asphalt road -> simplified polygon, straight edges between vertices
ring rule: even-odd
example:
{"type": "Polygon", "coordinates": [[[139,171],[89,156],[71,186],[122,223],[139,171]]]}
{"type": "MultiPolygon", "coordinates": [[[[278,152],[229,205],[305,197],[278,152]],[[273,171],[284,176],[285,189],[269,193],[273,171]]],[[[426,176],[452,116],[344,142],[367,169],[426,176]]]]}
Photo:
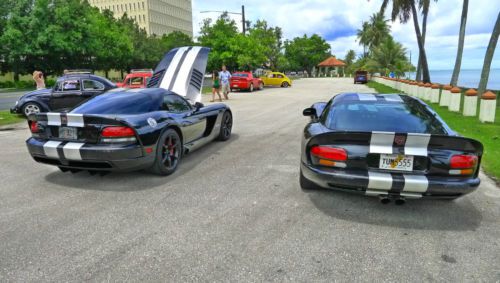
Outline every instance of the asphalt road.
{"type": "Polygon", "coordinates": [[[15,102],[23,95],[30,91],[23,91],[19,92],[10,92],[0,93],[0,111],[3,110],[8,110],[15,105],[15,102]]]}
{"type": "Polygon", "coordinates": [[[29,157],[23,142],[29,136],[27,129],[0,133],[0,281],[126,281],[279,281],[399,281],[500,281],[500,191],[485,175],[479,191],[455,201],[412,200],[403,206],[383,205],[374,198],[330,191],[302,192],[298,183],[300,142],[301,132],[308,119],[300,115],[302,110],[317,101],[324,101],[340,91],[368,91],[365,86],[352,84],[350,79],[302,79],[289,89],[266,89],[262,92],[234,94],[229,102],[234,112],[234,134],[229,142],[215,142],[186,157],[175,175],[163,178],[141,172],[130,174],[111,174],[103,177],[80,173],[74,175],[60,172],[56,168],[36,163],[29,157]]]}

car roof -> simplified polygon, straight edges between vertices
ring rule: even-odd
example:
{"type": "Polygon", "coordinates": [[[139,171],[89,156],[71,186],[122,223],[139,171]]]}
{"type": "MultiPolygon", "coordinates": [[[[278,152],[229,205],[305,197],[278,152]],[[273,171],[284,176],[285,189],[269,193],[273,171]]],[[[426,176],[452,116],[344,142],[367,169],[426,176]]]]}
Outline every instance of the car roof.
{"type": "Polygon", "coordinates": [[[91,74],[87,74],[79,73],[81,74],[74,73],[70,73],[72,74],[66,74],[62,76],[57,79],[57,82],[68,79],[91,79],[96,80],[109,86],[115,86],[115,84],[103,77],[96,75],[91,74]]]}
{"type": "Polygon", "coordinates": [[[392,94],[365,93],[340,93],[332,98],[334,104],[345,103],[349,103],[363,101],[367,102],[372,101],[392,103],[398,103],[403,104],[410,100],[415,100],[414,98],[406,95],[394,93],[392,94]]]}

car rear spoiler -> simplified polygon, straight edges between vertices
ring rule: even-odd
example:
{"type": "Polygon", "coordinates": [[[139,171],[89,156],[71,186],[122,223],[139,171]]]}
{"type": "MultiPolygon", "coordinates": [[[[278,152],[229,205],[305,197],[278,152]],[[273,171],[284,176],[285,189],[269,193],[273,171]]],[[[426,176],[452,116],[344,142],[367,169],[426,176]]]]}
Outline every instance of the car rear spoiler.
{"type": "Polygon", "coordinates": [[[80,127],[84,127],[91,124],[110,125],[122,125],[131,126],[127,122],[121,119],[118,119],[112,116],[95,115],[64,113],[49,112],[47,113],[30,114],[28,117],[28,121],[35,121],[45,123],[49,126],[57,126],[80,127]]]}
{"type": "Polygon", "coordinates": [[[174,49],[165,54],[163,58],[156,67],[153,75],[149,81],[148,88],[162,88],[176,93],[184,97],[193,103],[201,101],[201,92],[210,49],[205,47],[195,46],[183,47],[174,49]]]}
{"type": "Polygon", "coordinates": [[[419,156],[427,156],[429,149],[436,150],[454,150],[466,153],[472,153],[480,157],[483,153],[483,147],[481,143],[473,139],[457,136],[436,135],[412,133],[376,132],[330,132],[316,135],[309,141],[308,146],[319,145],[341,145],[345,144],[354,145],[365,146],[369,147],[369,153],[376,153],[391,154],[400,152],[400,148],[404,148],[404,154],[419,156]]]}

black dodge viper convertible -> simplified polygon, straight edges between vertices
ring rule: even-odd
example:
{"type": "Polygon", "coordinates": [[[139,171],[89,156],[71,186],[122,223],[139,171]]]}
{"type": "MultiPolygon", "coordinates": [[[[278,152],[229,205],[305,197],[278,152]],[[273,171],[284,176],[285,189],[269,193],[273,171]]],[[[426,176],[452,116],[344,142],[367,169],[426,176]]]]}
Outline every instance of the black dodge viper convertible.
{"type": "Polygon", "coordinates": [[[475,140],[462,137],[450,129],[438,115],[421,100],[404,95],[392,94],[381,95],[375,94],[343,93],[335,96],[327,103],[316,103],[310,108],[305,109],[303,114],[312,118],[303,132],[300,177],[300,186],[306,190],[320,187],[362,193],[379,197],[383,203],[388,203],[393,198],[398,205],[404,203],[406,198],[432,197],[437,198],[453,199],[473,191],[480,185],[478,175],[483,148],[481,143],[475,140]]]}
{"type": "Polygon", "coordinates": [[[147,169],[161,175],[169,175],[175,171],[183,154],[191,151],[215,139],[224,141],[230,138],[232,126],[232,112],[225,104],[215,104],[205,106],[199,102],[201,89],[208,56],[209,49],[201,47],[182,47],[168,52],[157,67],[146,89],[115,89],[85,102],[68,113],[50,113],[33,114],[29,116],[29,124],[32,135],[26,142],[30,153],[35,160],[42,163],[58,166],[63,172],[87,170],[92,173],[111,171],[123,171],[147,169]]]}

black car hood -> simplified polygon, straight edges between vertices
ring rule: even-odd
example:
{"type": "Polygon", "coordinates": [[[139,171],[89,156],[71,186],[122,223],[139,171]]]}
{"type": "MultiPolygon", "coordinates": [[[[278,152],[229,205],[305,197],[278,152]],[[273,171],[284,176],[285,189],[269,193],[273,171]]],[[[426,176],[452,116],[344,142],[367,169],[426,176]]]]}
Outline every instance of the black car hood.
{"type": "Polygon", "coordinates": [[[39,96],[46,95],[50,94],[52,89],[50,88],[45,88],[47,89],[42,89],[29,92],[23,95],[20,99],[24,99],[35,96],[39,96]]]}

